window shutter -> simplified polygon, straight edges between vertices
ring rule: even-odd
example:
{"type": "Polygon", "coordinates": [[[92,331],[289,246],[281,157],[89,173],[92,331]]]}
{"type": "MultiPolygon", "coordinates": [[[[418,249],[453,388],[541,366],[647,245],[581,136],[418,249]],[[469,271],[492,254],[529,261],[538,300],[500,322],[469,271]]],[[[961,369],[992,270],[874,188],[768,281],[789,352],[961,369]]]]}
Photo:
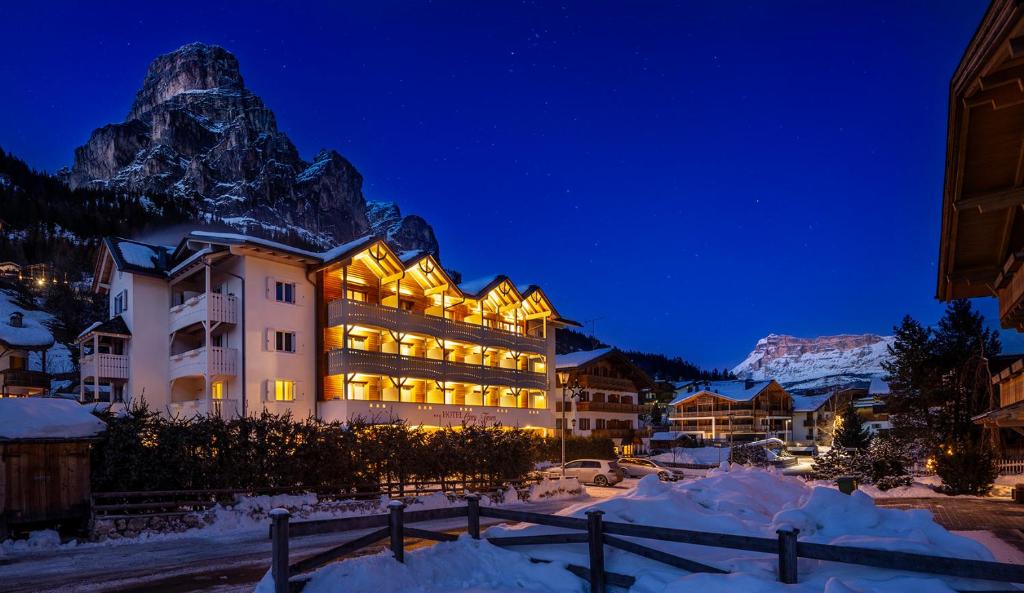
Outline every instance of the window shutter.
{"type": "Polygon", "coordinates": [[[304,386],[304,382],[300,381],[294,381],[294,401],[299,401],[304,399],[304,394],[303,390],[304,386]]]}
{"type": "Polygon", "coordinates": [[[267,276],[265,286],[265,295],[268,300],[274,300],[274,280],[271,276],[267,276]]]}
{"type": "Polygon", "coordinates": [[[275,350],[274,339],[274,328],[266,328],[265,331],[264,350],[270,352],[275,350]]]}
{"type": "Polygon", "coordinates": [[[272,399],[273,379],[268,379],[264,381],[263,400],[265,401],[269,401],[272,399]]]}

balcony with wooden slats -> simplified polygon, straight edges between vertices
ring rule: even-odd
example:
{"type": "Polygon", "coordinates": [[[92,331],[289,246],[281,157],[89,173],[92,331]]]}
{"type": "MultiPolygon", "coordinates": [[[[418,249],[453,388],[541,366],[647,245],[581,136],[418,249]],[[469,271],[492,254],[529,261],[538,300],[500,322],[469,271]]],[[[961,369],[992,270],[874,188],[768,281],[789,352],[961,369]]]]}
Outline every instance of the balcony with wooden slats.
{"type": "Polygon", "coordinates": [[[470,364],[412,356],[347,348],[330,350],[327,354],[327,367],[329,375],[349,373],[411,378],[494,386],[504,386],[545,390],[547,386],[547,374],[506,368],[470,364]]]}

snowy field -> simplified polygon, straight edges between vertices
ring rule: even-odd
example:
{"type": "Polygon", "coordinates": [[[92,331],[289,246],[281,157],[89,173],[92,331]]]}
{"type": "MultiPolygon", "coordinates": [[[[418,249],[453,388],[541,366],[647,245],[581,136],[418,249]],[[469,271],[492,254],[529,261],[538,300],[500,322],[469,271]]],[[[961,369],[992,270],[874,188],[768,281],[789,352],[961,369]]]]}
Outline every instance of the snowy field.
{"type": "MultiPolygon", "coordinates": [[[[759,469],[735,467],[730,470],[711,470],[706,478],[664,484],[652,476],[638,482],[635,488],[602,500],[589,500],[569,506],[557,514],[578,517],[595,508],[605,512],[604,520],[773,538],[778,529],[798,527],[801,541],[853,546],[992,561],[997,557],[983,544],[985,536],[966,537],[949,532],[934,522],[927,511],[876,508],[872,498],[860,491],[849,497],[832,488],[810,485],[799,479],[759,469]]],[[[502,593],[517,591],[587,591],[587,584],[564,569],[565,564],[589,565],[586,545],[550,545],[503,549],[466,538],[408,552],[405,564],[394,563],[387,552],[337,563],[319,571],[305,590],[310,593],[376,593],[464,591],[502,593]],[[548,564],[530,563],[529,557],[552,561],[548,564]]],[[[693,574],[614,549],[606,548],[606,570],[636,576],[635,593],[731,592],[844,593],[898,593],[922,591],[948,593],[958,590],[985,590],[985,583],[800,559],[798,585],[783,585],[776,581],[777,556],[764,554],[640,539],[640,543],[726,570],[731,574],[693,574]]],[[[547,526],[501,525],[489,528],[484,536],[540,535],[565,531],[547,526]]],[[[256,592],[272,591],[266,578],[256,592]]],[[[1006,584],[987,587],[1006,590],[1006,584]]]]}

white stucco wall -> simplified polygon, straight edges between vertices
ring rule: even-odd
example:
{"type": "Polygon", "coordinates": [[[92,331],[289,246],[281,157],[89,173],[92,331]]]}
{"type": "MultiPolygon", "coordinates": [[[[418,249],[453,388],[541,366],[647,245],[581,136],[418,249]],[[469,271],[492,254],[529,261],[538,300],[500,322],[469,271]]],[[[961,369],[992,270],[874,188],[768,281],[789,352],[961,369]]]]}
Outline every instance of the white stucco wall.
{"type": "Polygon", "coordinates": [[[144,397],[151,408],[164,411],[169,402],[169,384],[167,380],[169,356],[168,326],[170,297],[168,284],[162,279],[141,275],[115,271],[112,276],[109,297],[110,314],[114,312],[113,305],[116,295],[128,289],[127,310],[121,314],[132,335],[126,347],[129,367],[129,380],[125,386],[124,395],[126,400],[144,397]]]}

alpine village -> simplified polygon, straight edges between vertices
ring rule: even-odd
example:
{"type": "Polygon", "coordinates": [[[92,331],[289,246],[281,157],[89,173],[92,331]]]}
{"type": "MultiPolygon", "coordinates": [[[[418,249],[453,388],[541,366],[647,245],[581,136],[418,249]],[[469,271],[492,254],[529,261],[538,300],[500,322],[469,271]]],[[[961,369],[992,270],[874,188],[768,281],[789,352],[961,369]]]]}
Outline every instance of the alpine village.
{"type": "MultiPolygon", "coordinates": [[[[404,174],[358,132],[344,142],[373,163],[374,180],[332,148],[303,158],[318,116],[280,123],[270,103],[324,99],[317,88],[273,88],[274,48],[233,52],[230,43],[190,42],[142,57],[145,71],[114,68],[103,74],[105,113],[129,100],[113,89],[135,88],[129,111],[121,121],[92,121],[88,138],[47,141],[81,144],[49,173],[15,153],[22,141],[0,135],[0,370],[0,592],[406,592],[730,591],[854,593],[1024,591],[1024,339],[1024,69],[1024,2],[997,0],[974,10],[981,21],[942,26],[969,34],[966,47],[929,31],[929,44],[949,54],[948,97],[924,88],[949,111],[920,110],[928,129],[945,130],[944,162],[923,187],[935,188],[908,217],[924,220],[932,263],[917,261],[934,302],[901,305],[879,322],[866,278],[839,280],[853,301],[818,302],[831,322],[812,325],[817,313],[775,305],[757,309],[758,324],[735,328],[747,314],[714,302],[732,289],[686,268],[734,239],[732,222],[681,218],[671,223],[680,234],[714,233],[698,255],[663,253],[624,220],[568,218],[545,210],[567,195],[457,198],[420,200],[415,215],[374,197],[404,174]],[[624,229],[610,250],[596,221],[624,229]],[[710,335],[695,318],[724,310],[710,335]],[[881,333],[836,333],[832,323],[881,333]],[[658,286],[677,272],[689,277],[682,285],[658,286]],[[859,302],[865,311],[838,311],[859,302]]],[[[746,305],[811,288],[791,279],[741,282],[746,305]]],[[[551,25],[525,46],[560,56],[557,43],[584,44],[570,29],[551,25]]],[[[629,35],[672,32],[637,6],[621,5],[629,35]]],[[[513,160],[495,159],[478,178],[519,174],[532,148],[513,160]]],[[[560,8],[584,31],[610,18],[578,4],[560,8]]],[[[887,258],[900,259],[903,238],[875,237],[887,258]]],[[[631,217],[662,216],[644,212],[644,179],[637,178],[631,217]]],[[[780,234],[778,216],[757,214],[757,233],[780,234]]],[[[455,69],[487,63],[488,40],[474,36],[482,51],[455,69]]],[[[379,135],[380,143],[405,143],[397,127],[379,135]]],[[[722,268],[762,265],[769,251],[722,268]]],[[[523,24],[514,19],[495,27],[496,38],[523,24]]],[[[147,12],[139,26],[155,28],[162,17],[147,12]]],[[[385,103],[361,108],[387,120],[385,103]]],[[[553,5],[516,10],[556,13],[553,5]]]]}

